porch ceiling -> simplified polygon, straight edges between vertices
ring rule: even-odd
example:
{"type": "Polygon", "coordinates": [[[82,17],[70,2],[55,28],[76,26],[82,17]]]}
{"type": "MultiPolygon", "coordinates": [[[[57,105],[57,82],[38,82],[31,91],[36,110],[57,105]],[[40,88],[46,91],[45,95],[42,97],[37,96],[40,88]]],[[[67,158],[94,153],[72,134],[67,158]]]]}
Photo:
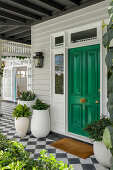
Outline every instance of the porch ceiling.
{"type": "Polygon", "coordinates": [[[99,2],[104,1],[104,0],[57,0],[10,0],[0,0],[0,37],[1,39],[10,40],[23,43],[30,44],[31,42],[31,25],[37,24],[45,21],[59,16],[64,15],[67,13],[83,8],[99,2]]]}

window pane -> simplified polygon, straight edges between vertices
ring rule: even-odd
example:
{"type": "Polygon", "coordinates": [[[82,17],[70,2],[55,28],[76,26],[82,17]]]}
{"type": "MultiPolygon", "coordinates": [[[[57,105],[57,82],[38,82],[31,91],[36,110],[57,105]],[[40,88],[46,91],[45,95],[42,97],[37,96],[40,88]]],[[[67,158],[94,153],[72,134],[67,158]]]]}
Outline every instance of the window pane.
{"type": "Polygon", "coordinates": [[[64,44],[63,36],[58,36],[60,37],[55,37],[55,46],[60,46],[64,44]]]}
{"type": "Polygon", "coordinates": [[[58,54],[56,55],[55,56],[55,94],[64,94],[64,54],[58,54]]]}
{"type": "Polygon", "coordinates": [[[86,40],[89,40],[93,38],[97,38],[97,28],[92,28],[94,29],[91,29],[79,32],[75,33],[72,33],[71,36],[71,43],[75,43],[86,40]]]}

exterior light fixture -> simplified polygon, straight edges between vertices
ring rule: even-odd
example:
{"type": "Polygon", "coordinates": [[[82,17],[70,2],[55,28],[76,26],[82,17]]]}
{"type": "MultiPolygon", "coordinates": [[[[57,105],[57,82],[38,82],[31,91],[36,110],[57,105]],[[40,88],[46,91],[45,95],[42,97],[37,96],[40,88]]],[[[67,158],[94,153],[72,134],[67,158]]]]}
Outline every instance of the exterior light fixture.
{"type": "Polygon", "coordinates": [[[44,59],[43,52],[35,52],[35,56],[33,56],[34,62],[35,64],[35,68],[39,68],[43,67],[43,63],[44,59]]]}

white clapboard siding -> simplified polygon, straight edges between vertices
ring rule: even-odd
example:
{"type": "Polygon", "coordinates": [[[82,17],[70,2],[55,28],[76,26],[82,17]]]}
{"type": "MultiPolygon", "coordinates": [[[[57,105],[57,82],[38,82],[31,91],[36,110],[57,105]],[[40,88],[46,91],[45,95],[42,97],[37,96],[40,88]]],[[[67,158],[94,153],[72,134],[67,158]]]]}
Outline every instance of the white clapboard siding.
{"type": "Polygon", "coordinates": [[[91,23],[108,18],[108,14],[107,10],[108,6],[108,0],[107,0],[100,3],[81,9],[70,13],[42,23],[32,26],[32,39],[31,37],[32,44],[32,48],[31,53],[32,51],[32,56],[37,52],[42,51],[44,54],[44,67],[42,68],[34,68],[33,66],[33,82],[32,80],[33,85],[33,89],[38,96],[40,98],[45,101],[50,102],[50,93],[49,93],[51,89],[50,88],[50,34],[56,33],[57,32],[62,31],[79,26],[91,23]]]}

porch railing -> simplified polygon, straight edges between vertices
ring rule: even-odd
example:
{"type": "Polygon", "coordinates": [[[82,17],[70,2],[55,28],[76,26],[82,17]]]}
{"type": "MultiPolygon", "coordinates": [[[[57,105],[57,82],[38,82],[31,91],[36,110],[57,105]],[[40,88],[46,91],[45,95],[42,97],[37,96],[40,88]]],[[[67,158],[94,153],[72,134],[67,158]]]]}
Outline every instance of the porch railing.
{"type": "Polygon", "coordinates": [[[12,55],[25,56],[26,56],[30,57],[31,53],[31,45],[24,44],[15,42],[13,42],[5,40],[1,40],[1,51],[2,55],[7,55],[5,56],[10,55],[8,56],[12,55]]]}

